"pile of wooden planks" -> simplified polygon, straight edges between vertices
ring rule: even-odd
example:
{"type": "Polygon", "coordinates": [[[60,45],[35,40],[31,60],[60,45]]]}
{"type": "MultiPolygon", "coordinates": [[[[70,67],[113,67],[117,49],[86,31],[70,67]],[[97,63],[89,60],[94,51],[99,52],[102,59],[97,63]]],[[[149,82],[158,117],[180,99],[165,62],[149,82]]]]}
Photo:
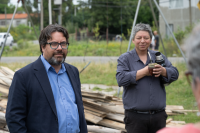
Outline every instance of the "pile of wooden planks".
{"type": "Polygon", "coordinates": [[[8,132],[4,130],[9,130],[6,127],[5,113],[7,104],[7,99],[9,91],[9,88],[11,84],[14,74],[14,71],[13,71],[6,67],[0,66],[0,91],[1,95],[0,102],[0,112],[1,110],[0,115],[0,133],[6,133],[8,132]]]}
{"type": "MultiPolygon", "coordinates": [[[[123,121],[124,117],[124,110],[123,106],[122,99],[116,97],[103,94],[98,92],[84,91],[82,90],[83,103],[85,110],[85,116],[86,120],[100,126],[107,127],[113,129],[118,130],[118,132],[126,132],[125,127],[125,125],[123,121]]],[[[177,115],[182,114],[186,115],[187,113],[192,111],[195,112],[198,110],[184,110],[183,106],[171,105],[167,105],[166,110],[166,111],[169,116],[172,115],[177,115]]],[[[167,123],[167,127],[175,127],[184,125],[186,123],[183,121],[173,121],[172,118],[170,118],[166,121],[167,123]]]]}
{"type": "MultiPolygon", "coordinates": [[[[88,131],[92,133],[119,133],[126,132],[125,127],[125,125],[123,121],[124,117],[124,110],[123,106],[122,99],[114,96],[102,94],[103,93],[88,91],[84,91],[82,88],[82,96],[84,108],[85,116],[86,119],[90,125],[88,125],[88,131]]],[[[6,132],[7,128],[6,127],[5,114],[9,89],[10,86],[15,72],[6,67],[0,66],[0,92],[2,95],[0,99],[0,133],[6,132]]],[[[167,105],[166,110],[167,114],[170,115],[187,114],[187,112],[197,112],[197,110],[184,110],[183,106],[167,105]]],[[[167,127],[171,127],[183,125],[186,123],[183,121],[174,121],[170,118],[166,121],[167,123],[167,127]]]]}

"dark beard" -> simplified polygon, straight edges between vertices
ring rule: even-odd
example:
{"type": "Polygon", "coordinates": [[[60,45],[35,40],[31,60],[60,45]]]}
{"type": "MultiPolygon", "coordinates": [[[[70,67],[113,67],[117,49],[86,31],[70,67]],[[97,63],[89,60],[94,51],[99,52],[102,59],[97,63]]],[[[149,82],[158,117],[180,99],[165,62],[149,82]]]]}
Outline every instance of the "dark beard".
{"type": "Polygon", "coordinates": [[[53,57],[52,57],[46,61],[48,62],[48,63],[52,65],[58,65],[62,64],[65,60],[64,56],[62,59],[62,61],[58,61],[53,57]]]}

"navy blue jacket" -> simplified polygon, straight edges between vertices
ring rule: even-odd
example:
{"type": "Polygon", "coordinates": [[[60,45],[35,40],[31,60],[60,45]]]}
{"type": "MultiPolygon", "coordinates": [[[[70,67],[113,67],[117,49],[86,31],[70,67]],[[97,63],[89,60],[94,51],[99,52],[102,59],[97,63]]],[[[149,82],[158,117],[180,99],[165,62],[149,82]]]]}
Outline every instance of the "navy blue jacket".
{"type": "MultiPolygon", "coordinates": [[[[58,121],[55,103],[53,93],[51,87],[44,65],[39,57],[36,61],[32,63],[17,71],[14,76],[11,86],[10,86],[7,106],[6,113],[6,120],[10,133],[58,133],[59,129],[58,121]]],[[[84,111],[81,92],[81,85],[79,77],[79,73],[76,67],[73,66],[66,63],[64,63],[68,75],[75,93],[76,100],[79,114],[80,124],[80,133],[87,133],[87,128],[86,121],[84,115],[84,111]]]]}

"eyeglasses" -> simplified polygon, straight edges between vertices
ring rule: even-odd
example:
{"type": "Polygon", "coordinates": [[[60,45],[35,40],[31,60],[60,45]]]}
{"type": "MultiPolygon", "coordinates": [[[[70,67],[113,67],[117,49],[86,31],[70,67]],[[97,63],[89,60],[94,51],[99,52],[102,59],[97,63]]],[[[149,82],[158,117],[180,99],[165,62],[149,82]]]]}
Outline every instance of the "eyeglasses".
{"type": "Polygon", "coordinates": [[[68,49],[69,43],[67,42],[60,42],[62,43],[54,42],[51,42],[46,44],[50,44],[50,47],[53,49],[57,49],[59,46],[60,45],[62,49],[68,49]]]}
{"type": "Polygon", "coordinates": [[[185,73],[186,78],[187,76],[187,80],[190,86],[192,84],[192,80],[193,72],[189,71],[188,71],[186,72],[185,73]]]}

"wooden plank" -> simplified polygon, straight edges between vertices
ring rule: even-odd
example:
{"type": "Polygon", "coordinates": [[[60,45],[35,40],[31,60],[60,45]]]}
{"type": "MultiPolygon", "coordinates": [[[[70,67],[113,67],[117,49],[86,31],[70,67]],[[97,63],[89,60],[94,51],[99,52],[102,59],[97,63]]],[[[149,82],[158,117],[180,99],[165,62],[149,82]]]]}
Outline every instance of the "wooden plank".
{"type": "Polygon", "coordinates": [[[6,95],[7,96],[8,96],[9,90],[6,88],[0,86],[0,92],[6,95]]]}
{"type": "Polygon", "coordinates": [[[167,113],[167,115],[171,116],[178,115],[178,113],[167,113]]]}
{"type": "Polygon", "coordinates": [[[2,130],[0,130],[0,133],[10,133],[10,132],[2,130]]]}
{"type": "Polygon", "coordinates": [[[8,86],[4,81],[0,79],[0,84],[7,86],[8,86]]]}
{"type": "Polygon", "coordinates": [[[180,111],[182,110],[172,110],[172,113],[184,114],[187,115],[187,113],[185,112],[180,111]]]}
{"type": "Polygon", "coordinates": [[[193,113],[198,112],[200,111],[198,110],[172,110],[175,111],[186,112],[186,113],[189,112],[193,113]]]}
{"type": "Polygon", "coordinates": [[[107,119],[104,119],[97,124],[100,125],[112,128],[124,131],[126,131],[125,128],[125,124],[118,122],[107,119]]]}
{"type": "Polygon", "coordinates": [[[112,96],[103,94],[98,92],[94,92],[81,90],[82,96],[86,97],[99,98],[104,99],[108,99],[112,100],[112,96]]]}
{"type": "Polygon", "coordinates": [[[88,103],[84,102],[83,101],[83,105],[86,106],[94,108],[102,111],[106,112],[110,113],[109,112],[121,114],[124,114],[124,110],[123,105],[119,105],[113,106],[103,105],[99,106],[92,103],[86,102],[88,103]]]}
{"type": "Polygon", "coordinates": [[[102,108],[105,109],[109,110],[111,112],[115,113],[124,114],[124,109],[123,105],[110,106],[106,105],[102,105],[102,108]]]}
{"type": "Polygon", "coordinates": [[[108,113],[107,115],[106,113],[106,118],[107,118],[117,121],[124,123],[124,118],[125,116],[121,114],[108,113]]]}
{"type": "Polygon", "coordinates": [[[4,76],[0,76],[0,79],[4,82],[9,86],[11,85],[12,81],[12,80],[4,76]]]}
{"type": "Polygon", "coordinates": [[[6,99],[2,99],[0,102],[0,106],[5,109],[6,109],[7,105],[7,101],[9,100],[6,99]]]}
{"type": "Polygon", "coordinates": [[[88,132],[101,133],[122,133],[122,131],[115,129],[104,127],[101,126],[87,125],[88,132]]]}
{"type": "Polygon", "coordinates": [[[100,103],[101,101],[101,104],[106,104],[112,106],[118,105],[122,105],[123,103],[121,101],[117,101],[113,100],[115,101],[107,99],[96,98],[86,97],[82,97],[82,99],[83,99],[95,102],[100,103]]]}
{"type": "Polygon", "coordinates": [[[180,127],[184,125],[171,124],[168,124],[165,126],[169,128],[180,127]]]}
{"type": "Polygon", "coordinates": [[[1,112],[0,113],[0,128],[4,128],[6,125],[5,113],[1,112]]]}
{"type": "Polygon", "coordinates": [[[7,89],[9,89],[9,87],[6,83],[4,84],[0,83],[0,87],[7,89]]]}
{"type": "Polygon", "coordinates": [[[86,120],[91,122],[95,124],[99,123],[103,118],[93,115],[89,113],[85,112],[85,118],[86,120]]]}
{"type": "Polygon", "coordinates": [[[106,115],[107,114],[103,114],[95,112],[85,109],[84,108],[84,112],[94,115],[100,117],[104,118],[106,115]]]}
{"type": "Polygon", "coordinates": [[[170,122],[174,119],[170,118],[166,120],[166,124],[170,123],[170,122]]]}
{"type": "Polygon", "coordinates": [[[184,110],[183,106],[175,105],[166,105],[166,110],[184,110]]]}
{"type": "Polygon", "coordinates": [[[7,76],[7,72],[6,74],[1,68],[0,70],[0,76],[7,76]]]}
{"type": "Polygon", "coordinates": [[[167,127],[179,127],[185,125],[185,121],[172,121],[165,126],[167,127]]]}
{"type": "Polygon", "coordinates": [[[86,109],[100,114],[105,115],[107,113],[96,109],[93,107],[88,106],[84,106],[84,109],[86,109]]]}
{"type": "Polygon", "coordinates": [[[5,67],[1,66],[2,70],[8,74],[9,75],[15,76],[14,75],[15,72],[7,67],[5,67]]]}
{"type": "Polygon", "coordinates": [[[172,121],[169,123],[174,124],[178,124],[185,125],[186,124],[185,121],[172,121]]]}
{"type": "Polygon", "coordinates": [[[98,98],[104,99],[108,99],[112,100],[112,97],[104,95],[105,96],[100,95],[96,95],[90,94],[82,93],[82,96],[85,97],[98,98]]]}
{"type": "Polygon", "coordinates": [[[87,100],[84,99],[84,98],[82,99],[84,103],[91,104],[99,106],[100,106],[102,105],[95,102],[87,100]]]}

